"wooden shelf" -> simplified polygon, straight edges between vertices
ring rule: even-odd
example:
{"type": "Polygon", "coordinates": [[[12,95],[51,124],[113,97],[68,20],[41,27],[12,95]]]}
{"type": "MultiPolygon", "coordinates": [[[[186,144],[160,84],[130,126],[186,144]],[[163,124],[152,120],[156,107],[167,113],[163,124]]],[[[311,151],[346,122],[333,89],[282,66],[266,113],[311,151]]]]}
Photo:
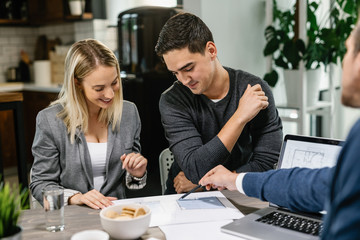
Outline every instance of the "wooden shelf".
{"type": "Polygon", "coordinates": [[[64,18],[67,20],[75,21],[78,20],[92,20],[93,18],[93,14],[91,13],[84,13],[81,15],[68,15],[64,18]]]}
{"type": "Polygon", "coordinates": [[[10,24],[13,25],[23,25],[28,24],[28,20],[14,19],[0,19],[0,24],[3,25],[9,24],[10,26],[10,24]]]}

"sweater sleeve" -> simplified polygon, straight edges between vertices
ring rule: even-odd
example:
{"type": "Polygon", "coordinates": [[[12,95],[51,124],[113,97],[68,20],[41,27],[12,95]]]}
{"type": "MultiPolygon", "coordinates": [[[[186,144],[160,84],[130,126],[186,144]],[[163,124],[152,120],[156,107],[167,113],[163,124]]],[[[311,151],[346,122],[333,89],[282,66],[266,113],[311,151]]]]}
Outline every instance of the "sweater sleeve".
{"type": "Polygon", "coordinates": [[[196,183],[212,168],[224,162],[230,154],[226,148],[217,136],[213,137],[211,140],[204,144],[201,135],[195,125],[194,121],[191,117],[190,108],[183,107],[186,103],[181,105],[176,103],[176,98],[180,98],[173,95],[163,95],[160,97],[159,108],[161,115],[162,124],[165,130],[166,136],[169,142],[170,148],[173,153],[178,164],[187,177],[191,182],[196,183]]]}
{"type": "Polygon", "coordinates": [[[328,196],[333,168],[307,169],[309,168],[292,168],[288,169],[272,170],[261,173],[247,173],[244,177],[242,183],[243,190],[247,196],[259,198],[264,201],[267,201],[280,206],[285,207],[294,211],[317,212],[324,210],[327,196],[328,196]]]}
{"type": "Polygon", "coordinates": [[[261,172],[269,170],[274,168],[274,164],[277,163],[282,142],[283,137],[282,128],[282,123],[275,105],[275,103],[272,92],[268,85],[265,82],[261,81],[261,86],[265,94],[268,98],[269,106],[265,109],[260,111],[257,115],[253,120],[249,122],[249,129],[253,144],[252,155],[251,159],[247,163],[236,170],[238,172],[261,172]]]}

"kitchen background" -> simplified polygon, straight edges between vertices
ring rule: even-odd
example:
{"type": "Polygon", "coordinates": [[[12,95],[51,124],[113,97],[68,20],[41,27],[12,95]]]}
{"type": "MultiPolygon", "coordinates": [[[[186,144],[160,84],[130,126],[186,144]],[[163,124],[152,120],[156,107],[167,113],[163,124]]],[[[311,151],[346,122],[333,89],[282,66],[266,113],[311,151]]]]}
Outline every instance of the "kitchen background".
{"type": "MultiPolygon", "coordinates": [[[[141,142],[142,146],[142,154],[148,158],[148,184],[144,190],[126,193],[130,196],[156,195],[161,193],[158,158],[161,151],[168,146],[162,129],[158,107],[159,95],[172,84],[173,79],[171,74],[163,67],[163,74],[158,74],[151,69],[139,71],[138,67],[133,68],[136,72],[132,72],[132,66],[139,66],[146,62],[146,66],[154,65],[161,60],[154,54],[154,48],[159,31],[167,19],[176,12],[163,7],[176,7],[180,1],[162,1],[158,2],[140,1],[122,1],[119,7],[119,1],[103,1],[99,0],[86,1],[85,12],[78,16],[72,16],[67,8],[67,1],[57,0],[50,0],[55,4],[63,8],[63,15],[58,19],[48,20],[40,18],[33,23],[31,15],[25,22],[20,19],[11,19],[7,22],[0,17],[0,23],[7,26],[0,25],[0,50],[1,68],[0,91],[21,91],[24,97],[25,140],[28,168],[30,169],[32,162],[31,147],[35,129],[35,120],[37,113],[55,99],[60,89],[63,77],[57,73],[63,71],[64,59],[69,46],[76,41],[87,38],[94,38],[103,42],[119,56],[118,29],[125,29],[123,40],[128,42],[131,47],[128,52],[121,52],[120,60],[129,53],[130,61],[128,70],[126,70],[126,61],[122,61],[122,77],[125,99],[135,102],[138,108],[142,122],[141,142]],[[144,10],[133,12],[124,15],[123,23],[118,27],[118,16],[126,10],[144,6],[144,10]],[[28,63],[31,79],[21,72],[21,65],[24,61],[28,63]],[[22,73],[14,79],[9,79],[9,69],[17,69],[22,73]],[[114,12],[112,20],[106,18],[106,7],[114,12]],[[132,25],[127,24],[127,19],[132,19],[132,25]],[[49,50],[54,50],[51,54],[47,54],[49,50]],[[132,36],[126,38],[128,32],[132,36]],[[150,7],[155,5],[160,7],[150,7]]],[[[3,152],[3,162],[5,169],[5,181],[9,175],[16,175],[16,155],[11,113],[0,112],[0,141],[3,152]]],[[[29,0],[29,4],[34,1],[40,3],[40,8],[49,1],[29,0]]],[[[53,5],[48,7],[53,9],[53,5]]],[[[122,45],[127,46],[126,42],[122,45]]]]}
{"type": "Polygon", "coordinates": [[[68,45],[76,41],[86,38],[94,38],[101,41],[113,50],[117,50],[117,28],[113,27],[108,27],[108,23],[107,20],[97,19],[90,21],[67,23],[49,26],[31,27],[0,27],[0,82],[6,82],[7,76],[7,70],[12,67],[17,67],[19,64],[21,56],[21,51],[25,51],[31,60],[34,60],[37,40],[39,36],[44,35],[49,39],[55,40],[58,37],[64,45],[68,45]]]}
{"type": "MultiPolygon", "coordinates": [[[[27,139],[27,147],[31,146],[34,129],[34,120],[38,111],[47,106],[47,104],[55,98],[59,88],[57,84],[50,86],[41,85],[25,84],[21,89],[8,87],[7,81],[9,68],[17,68],[22,58],[29,58],[32,63],[39,55],[39,47],[44,37],[53,44],[60,41],[64,48],[58,48],[59,52],[74,42],[86,38],[94,38],[100,40],[118,54],[118,17],[121,12],[137,7],[153,5],[171,7],[179,5],[186,11],[192,12],[202,18],[212,31],[218,50],[218,57],[221,63],[225,66],[242,69],[263,78],[266,68],[266,60],[262,52],[265,45],[264,30],[268,22],[266,11],[266,2],[272,0],[182,0],[86,0],[85,9],[85,15],[71,16],[67,0],[0,0],[0,15],[3,14],[2,8],[4,3],[11,2],[21,3],[26,1],[29,14],[25,22],[16,19],[5,21],[0,16],[0,91],[14,90],[23,92],[26,118],[25,126],[27,139]]],[[[158,110],[148,113],[149,109],[144,103],[152,104],[153,109],[157,109],[157,98],[147,101],[146,93],[151,94],[156,88],[158,96],[163,88],[158,89],[150,84],[139,88],[127,87],[134,92],[127,91],[128,97],[134,96],[138,99],[130,99],[137,104],[143,123],[142,131],[148,136],[142,138],[150,143],[141,143],[151,155],[150,164],[155,176],[158,172],[158,157],[159,152],[151,149],[152,144],[157,144],[162,147],[164,138],[162,130],[156,132],[154,126],[159,125],[158,116],[154,117],[148,114],[157,114],[158,110]]],[[[342,107],[340,103],[340,88],[336,91],[335,110],[332,117],[336,119],[336,129],[333,137],[343,139],[353,123],[360,115],[358,110],[342,107]]],[[[15,156],[10,154],[13,150],[14,146],[3,133],[8,132],[8,127],[2,125],[0,114],[0,131],[3,153],[7,161],[14,161],[15,156]]],[[[285,97],[284,90],[284,80],[280,78],[279,82],[273,90],[277,105],[284,104],[285,97]]],[[[291,123],[284,121],[284,133],[296,133],[296,127],[291,123]]],[[[279,4],[287,7],[292,6],[294,1],[278,0],[279,4]]],[[[153,194],[159,194],[160,186],[147,190],[153,194]]],[[[31,76],[34,76],[34,69],[30,67],[31,76]]],[[[32,82],[36,83],[39,79],[32,77],[32,82]]],[[[29,149],[28,156],[31,164],[31,153],[29,149]]],[[[328,136],[328,132],[322,131],[323,136],[328,136]]],[[[154,184],[158,184],[159,178],[154,179],[154,184]]],[[[340,84],[340,74],[336,82],[340,84]]],[[[327,88],[325,83],[323,90],[327,88]]],[[[51,78],[46,80],[51,82],[51,78]]]]}

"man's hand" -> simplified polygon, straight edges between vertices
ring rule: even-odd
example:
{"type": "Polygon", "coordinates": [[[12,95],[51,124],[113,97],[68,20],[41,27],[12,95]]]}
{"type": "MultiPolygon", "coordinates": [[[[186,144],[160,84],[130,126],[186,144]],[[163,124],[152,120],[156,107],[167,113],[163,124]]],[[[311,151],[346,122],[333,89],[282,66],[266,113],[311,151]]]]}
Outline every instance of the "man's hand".
{"type": "Polygon", "coordinates": [[[229,152],[231,152],[234,146],[242,132],[246,124],[250,121],[263,109],[267,108],[269,104],[268,102],[268,98],[262,90],[259,84],[254,85],[252,87],[248,84],[247,88],[239,101],[239,104],[237,109],[230,119],[227,122],[217,135],[229,152]]]}
{"type": "MultiPolygon", "coordinates": [[[[187,179],[183,171],[182,171],[178,173],[178,174],[174,179],[174,187],[177,193],[182,193],[190,191],[192,189],[198,185],[193,184],[190,180],[187,179]]],[[[198,190],[201,191],[201,189],[198,190]]]]}
{"type": "Polygon", "coordinates": [[[252,120],[260,111],[267,108],[269,104],[267,95],[266,97],[264,92],[259,84],[257,84],[251,87],[249,83],[244,93],[239,102],[238,109],[237,107],[237,112],[244,118],[244,122],[248,122],[252,120]]]}
{"type": "Polygon", "coordinates": [[[130,153],[128,154],[123,154],[120,158],[122,162],[122,168],[124,169],[133,176],[136,177],[140,178],[143,177],[146,171],[147,163],[147,159],[144,157],[139,153],[130,153]]]}
{"type": "Polygon", "coordinates": [[[212,188],[220,190],[227,189],[232,190],[230,191],[237,190],[236,185],[236,179],[238,175],[237,173],[234,173],[225,168],[223,165],[219,165],[214,168],[204,175],[204,177],[200,179],[199,184],[203,185],[201,186],[206,186],[206,189],[209,190],[212,188]]]}
{"type": "Polygon", "coordinates": [[[78,193],[69,198],[68,203],[70,205],[82,205],[84,204],[94,209],[102,209],[109,206],[113,205],[114,204],[110,201],[117,200],[117,198],[113,197],[106,197],[98,191],[94,189],[84,194],[78,193]]]}

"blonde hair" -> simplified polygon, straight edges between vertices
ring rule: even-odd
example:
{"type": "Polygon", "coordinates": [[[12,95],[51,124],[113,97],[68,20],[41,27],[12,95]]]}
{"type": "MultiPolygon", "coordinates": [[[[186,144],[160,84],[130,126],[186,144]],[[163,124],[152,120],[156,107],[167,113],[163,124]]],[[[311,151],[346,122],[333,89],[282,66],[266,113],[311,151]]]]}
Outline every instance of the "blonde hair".
{"type": "Polygon", "coordinates": [[[101,109],[97,120],[107,125],[112,124],[112,130],[114,131],[121,119],[123,103],[122,85],[121,82],[119,65],[116,57],[111,50],[99,41],[92,39],[84,39],[73,44],[67,54],[65,61],[65,71],[64,82],[58,98],[57,100],[51,103],[51,105],[60,104],[63,106],[63,110],[56,115],[63,120],[70,135],[71,143],[75,142],[74,141],[77,128],[85,133],[88,131],[88,122],[89,116],[85,97],[80,88],[76,86],[75,79],[81,83],[83,79],[97,69],[98,66],[103,66],[116,67],[119,81],[119,90],[115,94],[112,105],[107,109],[101,109]]]}

